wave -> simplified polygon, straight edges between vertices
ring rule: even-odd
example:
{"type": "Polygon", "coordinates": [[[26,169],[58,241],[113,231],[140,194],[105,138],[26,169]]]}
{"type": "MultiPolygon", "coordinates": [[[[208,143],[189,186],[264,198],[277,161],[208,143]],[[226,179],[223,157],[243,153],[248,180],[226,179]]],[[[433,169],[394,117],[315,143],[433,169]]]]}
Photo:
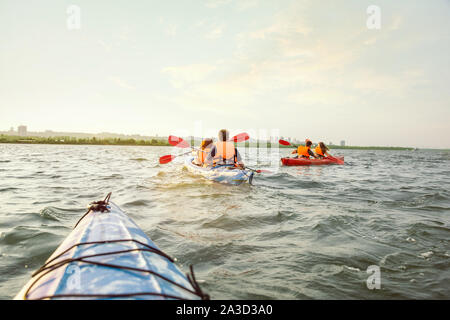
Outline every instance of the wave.
{"type": "Polygon", "coordinates": [[[147,206],[151,204],[153,202],[149,200],[140,199],[142,200],[136,200],[129,202],[124,203],[123,206],[147,206]]]}
{"type": "Polygon", "coordinates": [[[144,158],[133,158],[129,160],[134,161],[139,161],[137,162],[150,161],[148,159],[144,158]]]}
{"type": "Polygon", "coordinates": [[[46,207],[39,212],[39,216],[45,220],[58,221],[71,219],[72,214],[80,214],[81,210],[77,210],[80,208],[71,209],[67,209],[50,206],[46,207]]]}
{"type": "Polygon", "coordinates": [[[0,188],[0,192],[6,192],[11,191],[20,190],[19,188],[13,187],[7,187],[3,188],[0,188]]]}

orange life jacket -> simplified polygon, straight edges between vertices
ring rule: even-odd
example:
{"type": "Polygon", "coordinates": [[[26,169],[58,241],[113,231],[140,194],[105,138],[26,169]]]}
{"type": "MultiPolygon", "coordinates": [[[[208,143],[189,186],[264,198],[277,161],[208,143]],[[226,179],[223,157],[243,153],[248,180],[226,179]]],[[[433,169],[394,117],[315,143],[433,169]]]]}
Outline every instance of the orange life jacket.
{"type": "Polygon", "coordinates": [[[300,145],[299,147],[298,145],[297,153],[299,157],[303,156],[309,158],[310,156],[309,152],[310,148],[311,147],[308,147],[300,145]]]}
{"type": "Polygon", "coordinates": [[[321,147],[318,145],[317,145],[314,151],[315,153],[321,156],[324,156],[324,152],[323,154],[321,147]]]}
{"type": "Polygon", "coordinates": [[[237,162],[235,160],[236,155],[234,143],[229,141],[218,141],[215,143],[216,149],[216,153],[214,157],[214,164],[219,163],[228,163],[228,164],[237,162]]]}
{"type": "Polygon", "coordinates": [[[211,148],[204,148],[206,149],[197,151],[197,157],[198,163],[204,164],[205,161],[207,157],[211,150],[211,148]]]}

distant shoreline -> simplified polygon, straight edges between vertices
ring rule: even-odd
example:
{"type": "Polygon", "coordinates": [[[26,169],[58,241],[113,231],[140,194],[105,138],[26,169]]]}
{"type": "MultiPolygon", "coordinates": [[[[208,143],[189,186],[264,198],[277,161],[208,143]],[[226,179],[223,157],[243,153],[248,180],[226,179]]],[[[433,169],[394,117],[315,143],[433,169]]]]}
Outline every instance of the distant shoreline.
{"type": "MultiPolygon", "coordinates": [[[[95,145],[100,146],[104,145],[121,146],[171,146],[166,140],[158,139],[144,140],[113,138],[86,138],[64,137],[48,137],[50,138],[31,136],[27,137],[6,135],[2,134],[0,137],[0,143],[7,144],[35,144],[58,145],[95,145]]],[[[400,150],[411,151],[416,148],[406,147],[363,146],[343,146],[331,145],[327,146],[332,150],[346,149],[353,150],[400,150]]],[[[270,148],[273,146],[269,143],[258,143],[254,142],[240,143],[239,142],[238,147],[258,147],[256,148],[265,147],[270,148]]],[[[291,146],[284,146],[280,145],[279,148],[295,148],[291,146]]]]}
{"type": "Polygon", "coordinates": [[[156,139],[146,140],[129,139],[115,138],[94,138],[96,137],[88,138],[62,137],[63,136],[45,138],[45,137],[28,136],[24,137],[20,136],[11,136],[2,134],[0,137],[0,143],[7,144],[36,144],[59,145],[99,145],[134,146],[170,146],[170,144],[165,140],[156,139]]]}
{"type": "MultiPolygon", "coordinates": [[[[376,146],[367,146],[369,147],[361,146],[345,146],[331,145],[327,145],[331,151],[332,150],[346,149],[351,150],[397,150],[412,151],[416,149],[417,148],[405,147],[398,147],[376,146]]],[[[297,147],[289,146],[279,145],[280,148],[294,149],[297,147]]],[[[258,147],[260,146],[256,143],[250,143],[249,147],[258,147]]],[[[270,149],[271,145],[272,144],[268,143],[267,144],[268,149],[269,147],[270,149]]],[[[244,144],[238,144],[238,146],[244,146],[244,144]]],[[[264,147],[266,144],[262,143],[264,147]]]]}

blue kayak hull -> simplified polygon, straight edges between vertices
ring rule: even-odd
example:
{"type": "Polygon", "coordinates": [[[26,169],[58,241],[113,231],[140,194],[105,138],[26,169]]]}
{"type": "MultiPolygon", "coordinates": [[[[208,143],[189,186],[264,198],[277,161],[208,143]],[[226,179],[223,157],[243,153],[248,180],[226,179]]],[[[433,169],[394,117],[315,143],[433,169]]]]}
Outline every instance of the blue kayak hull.
{"type": "Polygon", "coordinates": [[[153,252],[149,248],[157,248],[150,238],[115,204],[108,203],[109,212],[92,211],[86,215],[56,250],[47,261],[52,266],[61,265],[49,272],[39,272],[31,279],[17,295],[14,299],[44,299],[48,298],[83,299],[199,299],[189,280],[166,256],[153,252]],[[148,270],[150,272],[138,272],[130,269],[148,270]],[[73,260],[84,256],[83,261],[73,260]],[[110,266],[119,266],[125,268],[116,268],[110,266]],[[164,278],[157,276],[161,274],[164,278]]]}
{"type": "Polygon", "coordinates": [[[200,175],[209,180],[214,181],[220,183],[234,185],[239,185],[247,182],[251,184],[253,177],[253,172],[247,170],[243,170],[235,168],[231,166],[220,166],[212,168],[210,167],[202,167],[198,166],[193,163],[194,158],[188,156],[185,160],[185,165],[187,169],[191,172],[195,174],[200,175]]]}

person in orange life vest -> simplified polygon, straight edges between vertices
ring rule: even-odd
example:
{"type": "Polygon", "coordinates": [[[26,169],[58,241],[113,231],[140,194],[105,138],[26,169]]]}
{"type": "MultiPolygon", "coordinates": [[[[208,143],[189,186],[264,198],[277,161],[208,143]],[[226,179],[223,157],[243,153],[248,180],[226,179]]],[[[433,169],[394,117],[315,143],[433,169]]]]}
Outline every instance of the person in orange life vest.
{"type": "Polygon", "coordinates": [[[213,145],[213,140],[209,138],[203,140],[200,146],[200,150],[196,151],[196,158],[194,159],[194,163],[201,166],[205,165],[206,159],[211,150],[211,149],[213,145]]]}
{"type": "Polygon", "coordinates": [[[329,149],[323,142],[319,142],[319,143],[316,147],[314,151],[321,160],[327,156],[332,156],[328,153],[329,149]]]}
{"type": "Polygon", "coordinates": [[[305,142],[305,146],[302,145],[298,146],[298,148],[291,153],[296,154],[297,154],[297,157],[294,158],[296,158],[300,157],[309,159],[310,157],[311,156],[315,158],[317,158],[317,157],[311,149],[312,143],[309,139],[306,139],[305,142]]]}
{"type": "Polygon", "coordinates": [[[206,162],[214,165],[223,165],[232,164],[243,169],[244,167],[241,157],[237,149],[232,141],[229,141],[229,133],[227,129],[223,129],[219,131],[218,140],[212,148],[207,158],[206,162]]]}

